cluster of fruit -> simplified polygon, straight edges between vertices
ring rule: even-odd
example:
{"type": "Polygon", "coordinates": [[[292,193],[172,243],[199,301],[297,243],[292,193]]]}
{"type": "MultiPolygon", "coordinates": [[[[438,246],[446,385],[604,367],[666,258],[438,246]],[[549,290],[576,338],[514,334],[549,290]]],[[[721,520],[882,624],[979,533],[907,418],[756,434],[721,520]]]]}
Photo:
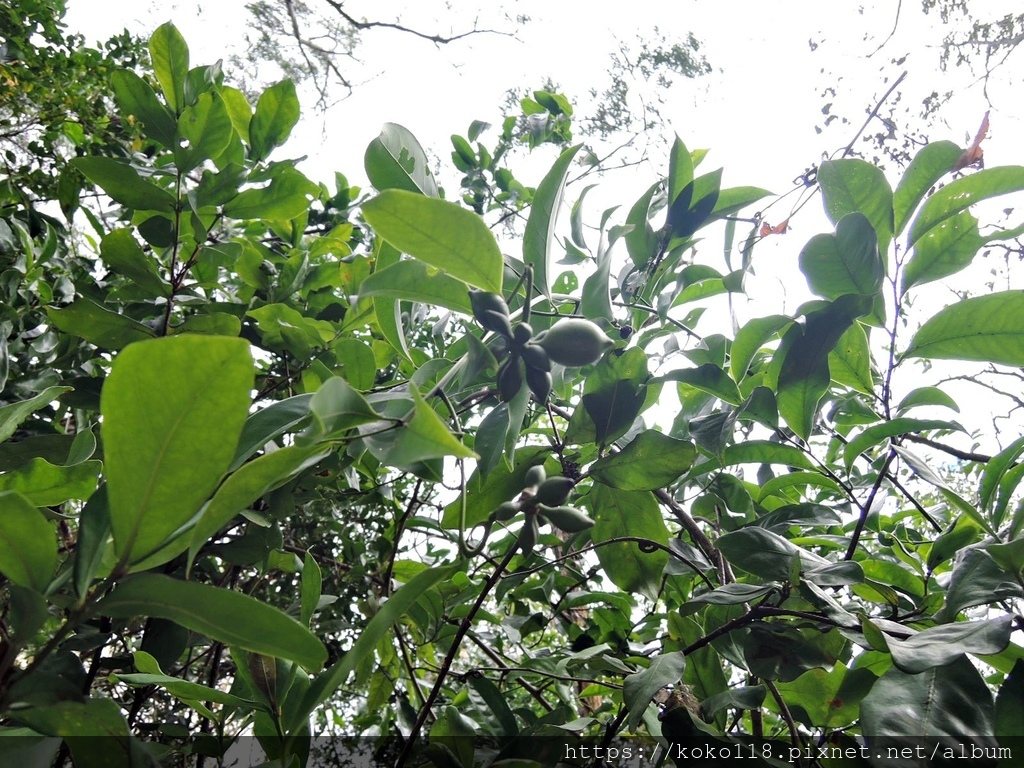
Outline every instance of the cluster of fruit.
{"type": "Polygon", "coordinates": [[[523,320],[512,325],[508,306],[500,295],[481,291],[471,291],[470,296],[474,317],[481,327],[498,335],[500,343],[495,356],[504,357],[497,376],[497,388],[502,401],[510,401],[518,394],[524,381],[538,402],[545,403],[552,388],[551,364],[555,363],[569,367],[578,367],[595,363],[614,343],[592,321],[575,317],[561,319],[549,329],[536,335],[530,325],[523,320]]]}
{"type": "Polygon", "coordinates": [[[577,481],[571,478],[560,476],[547,478],[543,465],[535,465],[526,472],[524,493],[519,500],[501,503],[490,515],[490,522],[507,522],[521,512],[525,513],[525,521],[519,535],[518,545],[524,556],[530,555],[537,542],[540,526],[548,522],[568,533],[578,533],[594,525],[594,521],[583,510],[565,505],[577,481]]]}

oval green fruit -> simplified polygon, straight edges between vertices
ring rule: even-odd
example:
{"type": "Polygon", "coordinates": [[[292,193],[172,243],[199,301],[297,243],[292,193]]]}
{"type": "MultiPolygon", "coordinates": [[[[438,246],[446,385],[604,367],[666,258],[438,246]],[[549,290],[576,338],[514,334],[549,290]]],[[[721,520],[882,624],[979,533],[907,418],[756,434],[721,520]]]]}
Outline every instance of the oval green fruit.
{"type": "Polygon", "coordinates": [[[524,478],[524,487],[532,488],[537,486],[544,482],[546,478],[546,473],[543,464],[539,464],[530,467],[527,471],[524,478]]]}
{"type": "Polygon", "coordinates": [[[592,527],[596,522],[580,509],[568,506],[549,507],[538,503],[537,507],[538,512],[542,514],[556,527],[568,533],[577,533],[592,527]]]}
{"type": "Polygon", "coordinates": [[[575,485],[575,479],[559,476],[546,479],[538,488],[535,494],[534,499],[537,504],[556,507],[565,503],[575,485]]]}
{"type": "Polygon", "coordinates": [[[579,367],[597,362],[605,352],[615,343],[606,336],[596,324],[583,318],[566,318],[558,322],[546,332],[536,338],[536,342],[544,349],[552,361],[568,367],[579,367]]]}

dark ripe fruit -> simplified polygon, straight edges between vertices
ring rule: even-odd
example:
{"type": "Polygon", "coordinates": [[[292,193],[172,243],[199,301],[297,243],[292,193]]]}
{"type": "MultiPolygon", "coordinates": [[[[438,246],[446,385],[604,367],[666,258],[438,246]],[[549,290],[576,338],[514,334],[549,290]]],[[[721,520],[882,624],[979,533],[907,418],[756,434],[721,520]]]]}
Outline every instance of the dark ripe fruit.
{"type": "Polygon", "coordinates": [[[506,402],[511,401],[518,393],[521,388],[523,381],[522,372],[519,357],[513,354],[502,366],[499,370],[497,381],[498,391],[502,400],[506,402]]]}
{"type": "Polygon", "coordinates": [[[534,498],[536,503],[551,507],[557,507],[564,504],[568,498],[575,484],[574,479],[559,476],[546,479],[538,488],[534,498]]]}
{"type": "Polygon", "coordinates": [[[537,401],[542,404],[546,402],[552,387],[552,377],[550,372],[539,370],[528,365],[526,368],[526,378],[527,384],[537,401]]]}
{"type": "Polygon", "coordinates": [[[547,353],[551,361],[570,367],[579,367],[597,362],[608,348],[614,345],[613,341],[606,336],[597,325],[583,318],[566,318],[556,323],[551,329],[537,337],[536,341],[547,353]]]}
{"type": "Polygon", "coordinates": [[[537,504],[538,512],[543,514],[548,520],[558,528],[568,533],[576,533],[588,529],[594,525],[594,520],[581,510],[570,506],[559,506],[553,507],[537,504]]]}
{"type": "Polygon", "coordinates": [[[547,352],[540,345],[533,343],[527,343],[521,350],[521,354],[524,361],[528,367],[541,371],[550,371],[550,359],[547,352]]]}
{"type": "Polygon", "coordinates": [[[515,327],[513,331],[513,338],[515,342],[523,346],[533,338],[533,329],[528,323],[520,322],[515,327]]]}
{"type": "Polygon", "coordinates": [[[481,324],[485,329],[490,330],[507,338],[511,338],[513,331],[508,317],[492,310],[488,310],[483,313],[487,322],[481,324]]]}
{"type": "Polygon", "coordinates": [[[507,318],[509,315],[509,309],[505,301],[500,295],[483,291],[471,290],[469,293],[472,308],[474,316],[480,324],[486,327],[486,323],[482,316],[486,311],[493,311],[507,318]]]}
{"type": "Polygon", "coordinates": [[[524,487],[536,487],[545,481],[546,477],[546,473],[543,465],[538,464],[531,467],[527,470],[524,479],[524,487]]]}

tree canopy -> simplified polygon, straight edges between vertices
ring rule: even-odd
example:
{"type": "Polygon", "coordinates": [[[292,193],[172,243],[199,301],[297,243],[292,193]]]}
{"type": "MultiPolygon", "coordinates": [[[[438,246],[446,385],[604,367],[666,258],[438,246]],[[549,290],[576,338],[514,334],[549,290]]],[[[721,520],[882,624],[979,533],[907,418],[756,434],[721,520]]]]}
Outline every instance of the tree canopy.
{"type": "MultiPolygon", "coordinates": [[[[786,313],[764,295],[752,320],[733,311],[758,263],[758,244],[787,230],[766,220],[770,191],[726,184],[704,150],[673,140],[667,166],[639,198],[595,213],[570,177],[586,154],[572,141],[573,105],[556,90],[535,90],[495,127],[478,122],[452,139],[450,162],[462,184],[446,191],[433,159],[405,127],[387,122],[365,152],[366,190],[338,172],[331,187],[311,180],[280,149],[301,117],[294,83],[284,79],[250,99],[216,65],[195,65],[183,36],[168,22],[108,78],[120,131],[79,145],[67,165],[98,198],[62,198],[64,218],[36,203],[31,172],[9,177],[0,209],[0,577],[0,744],[10,765],[301,765],[568,766],[744,757],[753,765],[900,765],[919,751],[1009,766],[1024,734],[1024,570],[1023,437],[985,453],[955,448],[953,437],[992,430],[991,421],[932,375],[948,361],[1018,380],[1024,363],[1024,292],[1014,271],[1003,288],[936,302],[928,287],[986,270],[985,253],[1024,231],[990,224],[986,204],[1024,191],[1024,166],[977,163],[979,146],[927,143],[897,179],[864,160],[840,155],[807,174],[803,186],[818,192],[831,228],[794,249],[793,260],[815,299],[786,313]],[[510,147],[556,146],[559,154],[535,188],[518,180],[510,147]]],[[[19,149],[43,168],[53,158],[28,144],[19,149]]]]}

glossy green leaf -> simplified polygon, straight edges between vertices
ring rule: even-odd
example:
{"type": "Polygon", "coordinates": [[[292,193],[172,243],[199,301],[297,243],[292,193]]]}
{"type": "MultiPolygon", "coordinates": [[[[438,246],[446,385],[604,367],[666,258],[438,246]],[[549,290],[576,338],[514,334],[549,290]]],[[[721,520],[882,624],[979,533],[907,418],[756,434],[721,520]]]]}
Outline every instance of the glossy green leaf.
{"type": "Polygon", "coordinates": [[[785,581],[789,579],[791,564],[795,558],[799,558],[803,569],[822,566],[830,562],[808,550],[801,548],[779,535],[757,526],[742,529],[728,533],[718,539],[717,546],[733,565],[763,579],[785,581]]]}
{"type": "Polygon", "coordinates": [[[595,428],[594,441],[600,444],[607,444],[624,434],[642,410],[646,400],[646,383],[649,376],[647,355],[640,349],[634,346],[620,355],[605,355],[587,378],[582,399],[582,406],[595,428]]]}
{"type": "Polygon", "coordinates": [[[657,238],[648,220],[649,211],[652,198],[662,183],[658,182],[651,186],[637,201],[631,208],[627,216],[626,224],[633,227],[625,236],[625,241],[630,258],[634,265],[638,267],[644,266],[654,257],[654,253],[657,243],[657,238]]]}
{"type": "MultiPolygon", "coordinates": [[[[401,320],[401,305],[399,300],[378,296],[372,299],[377,326],[383,336],[396,352],[406,359],[410,359],[410,352],[401,320]]],[[[388,267],[398,263],[401,259],[401,253],[384,239],[378,238],[374,246],[375,270],[382,271],[388,267]]]]}
{"type": "Polygon", "coordinates": [[[484,480],[497,465],[504,453],[506,440],[509,430],[510,424],[508,403],[499,403],[485,415],[476,431],[474,443],[474,449],[480,457],[478,464],[478,471],[484,480]]]}
{"type": "Polygon", "coordinates": [[[303,214],[309,207],[310,202],[318,196],[320,191],[319,187],[299,172],[294,170],[285,170],[276,175],[267,187],[245,190],[226,203],[223,208],[224,215],[230,218],[243,219],[289,220],[303,214]]]}
{"type": "Polygon", "coordinates": [[[997,654],[1007,647],[1013,627],[1013,617],[1008,615],[986,621],[956,622],[926,629],[904,640],[889,638],[888,646],[894,662],[902,671],[913,674],[952,663],[964,653],[980,654],[997,654]]]}
{"type": "Polygon", "coordinates": [[[143,125],[145,134],[159,141],[165,148],[173,149],[175,141],[175,117],[158,99],[152,87],[134,72],[127,70],[117,70],[110,77],[118,107],[124,117],[130,116],[143,125]]]}
{"type": "Polygon", "coordinates": [[[901,417],[873,426],[869,427],[847,442],[844,448],[844,461],[848,471],[853,463],[860,454],[887,439],[895,436],[933,430],[959,430],[958,425],[945,421],[916,419],[905,417],[901,417]]]}
{"type": "Polygon", "coordinates": [[[225,480],[205,507],[190,536],[188,561],[190,565],[201,547],[237,514],[271,491],[283,485],[325,457],[331,450],[319,445],[307,446],[290,446],[267,453],[243,465],[225,480]]]}
{"type": "Polygon", "coordinates": [[[100,487],[87,502],[79,516],[78,532],[73,565],[73,577],[76,592],[81,599],[87,595],[93,579],[99,570],[105,555],[110,546],[109,540],[111,527],[108,502],[105,485],[100,487]]]}
{"type": "Polygon", "coordinates": [[[728,373],[713,363],[706,363],[695,368],[683,369],[672,371],[658,378],[662,381],[676,381],[705,391],[732,405],[740,405],[743,401],[736,383],[728,373]]]}
{"type": "MultiPolygon", "coordinates": [[[[658,504],[652,493],[644,491],[624,491],[596,483],[587,497],[595,524],[591,530],[591,539],[597,543],[624,536],[642,537],[667,546],[669,535],[658,504]]],[[[668,556],[664,551],[644,552],[635,542],[619,542],[598,547],[596,551],[599,562],[612,583],[627,592],[641,592],[652,598],[657,594],[668,556]]]]}
{"type": "Polygon", "coordinates": [[[816,629],[804,630],[779,624],[763,623],[754,623],[742,639],[745,664],[751,674],[764,679],[788,682],[798,679],[809,670],[832,666],[845,649],[845,641],[838,632],[821,633],[816,629]]]}
{"type": "Polygon", "coordinates": [[[946,603],[936,616],[936,620],[943,622],[952,622],[960,611],[971,607],[993,603],[1003,600],[1024,597],[1024,588],[1016,581],[1014,576],[999,566],[988,552],[980,549],[971,549],[955,565],[946,594],[946,603]]]}
{"type": "Polygon", "coordinates": [[[7,491],[18,491],[32,504],[38,507],[59,505],[71,499],[88,499],[96,488],[102,464],[98,461],[87,461],[71,466],[56,466],[41,458],[36,458],[15,469],[0,475],[0,493],[7,491]]]}
{"type": "Polygon", "coordinates": [[[371,184],[379,191],[398,189],[421,194],[434,198],[438,197],[437,184],[429,168],[429,162],[423,149],[412,133],[400,125],[393,123],[385,123],[379,136],[370,143],[364,157],[364,167],[371,184]]]}
{"type": "Polygon", "coordinates": [[[716,220],[731,215],[748,206],[760,200],[773,194],[769,191],[761,188],[749,186],[721,189],[709,220],[716,220]]]}
{"type": "Polygon", "coordinates": [[[101,242],[100,257],[105,264],[114,271],[131,279],[134,283],[154,297],[170,295],[170,286],[159,276],[156,258],[152,255],[147,255],[138,244],[129,228],[123,228],[114,231],[104,237],[101,242]]]}
{"type": "Polygon", "coordinates": [[[1001,480],[1005,474],[1018,460],[1024,452],[1024,436],[1016,440],[987,462],[980,482],[979,491],[980,505],[983,509],[990,510],[995,500],[997,491],[1001,480]]]}
{"type": "Polygon", "coordinates": [[[563,151],[536,189],[523,237],[523,263],[533,266],[534,286],[546,295],[550,293],[549,280],[550,267],[553,260],[553,247],[558,210],[561,204],[565,183],[571,164],[582,145],[576,145],[563,151]]]}
{"type": "Polygon", "coordinates": [[[846,294],[876,295],[880,290],[885,272],[885,266],[879,251],[879,244],[873,226],[862,213],[855,211],[844,216],[837,224],[835,234],[819,234],[811,238],[801,252],[799,258],[800,268],[813,292],[824,298],[832,300],[846,294]]]}
{"type": "Polygon", "coordinates": [[[134,168],[127,164],[111,158],[103,157],[80,157],[70,161],[85,177],[98,186],[111,198],[125,207],[137,210],[150,210],[171,213],[175,206],[175,198],[170,192],[142,178],[134,168]]]}
{"type": "Polygon", "coordinates": [[[104,697],[95,697],[80,701],[56,701],[45,706],[37,706],[19,713],[19,721],[26,723],[36,732],[64,738],[75,768],[129,768],[132,764],[128,725],[117,702],[113,699],[104,697]]]}
{"type": "Polygon", "coordinates": [[[777,398],[779,413],[790,427],[803,439],[809,437],[817,414],[819,401],[827,389],[831,379],[828,362],[829,355],[843,335],[856,319],[870,312],[871,302],[867,297],[847,295],[840,297],[830,305],[807,315],[803,324],[794,325],[786,334],[777,354],[783,355],[778,377],[777,398]]]}
{"type": "Polygon", "coordinates": [[[285,79],[266,89],[260,96],[254,113],[248,125],[250,156],[255,160],[265,159],[275,147],[280,146],[286,141],[300,116],[300,105],[297,97],[294,83],[290,79],[285,79]]]}
{"type": "Polygon", "coordinates": [[[974,522],[971,517],[965,515],[955,518],[951,525],[936,538],[928,552],[925,565],[930,573],[942,564],[950,560],[966,547],[976,542],[982,533],[981,527],[974,522]]]}
{"type": "Polygon", "coordinates": [[[901,292],[904,293],[913,286],[944,278],[957,273],[969,266],[985,242],[979,231],[977,219],[966,210],[951,216],[930,229],[915,242],[911,258],[907,261],[902,275],[901,292]]]}
{"type": "Polygon", "coordinates": [[[236,88],[222,85],[217,89],[224,103],[236,132],[243,141],[249,143],[249,127],[254,113],[244,93],[236,88]]]}
{"type": "Polygon", "coordinates": [[[65,332],[78,336],[95,345],[107,349],[118,350],[134,342],[152,339],[156,334],[151,328],[122,314],[113,312],[86,298],[80,298],[71,304],[59,309],[47,307],[47,315],[55,327],[65,332]]]}
{"type": "Polygon", "coordinates": [[[901,233],[922,200],[935,183],[951,170],[962,154],[961,148],[949,141],[939,141],[927,144],[916,155],[904,173],[894,193],[893,199],[895,234],[901,233]]]}
{"type": "Polygon", "coordinates": [[[477,288],[500,294],[503,272],[503,257],[491,231],[479,216],[452,203],[393,188],[384,192],[362,205],[363,214],[376,231],[398,249],[477,288]]]}
{"type": "Polygon", "coordinates": [[[195,103],[186,107],[178,118],[176,138],[174,148],[175,164],[181,173],[186,173],[194,169],[205,161],[218,158],[227,148],[235,133],[229,114],[223,100],[215,93],[206,92],[199,95],[195,103]]]}
{"type": "Polygon", "coordinates": [[[995,704],[995,711],[994,732],[1003,746],[1009,747],[1020,734],[1020,723],[1024,721],[1024,659],[1017,659],[1012,670],[1000,687],[995,704]]]}
{"type": "Polygon", "coordinates": [[[426,402],[415,387],[410,385],[410,392],[413,402],[413,408],[403,419],[399,431],[389,430],[378,436],[364,437],[370,450],[382,463],[396,467],[407,467],[418,462],[450,456],[458,458],[475,458],[476,454],[455,437],[431,406],[426,402]]]}
{"type": "Polygon", "coordinates": [[[172,23],[168,22],[159,26],[150,38],[149,49],[154,71],[168,105],[177,115],[185,108],[184,88],[189,66],[189,52],[187,44],[182,35],[172,23]]]}
{"type": "Polygon", "coordinates": [[[990,535],[999,538],[991,523],[975,506],[964,499],[957,493],[918,456],[911,451],[901,446],[894,444],[890,446],[900,457],[921,479],[937,487],[940,493],[948,505],[953,509],[968,516],[985,530],[990,535]]]}
{"type": "Polygon", "coordinates": [[[304,557],[300,588],[300,622],[307,627],[317,609],[322,595],[322,572],[314,556],[307,550],[304,557]]]}
{"type": "Polygon", "coordinates": [[[926,322],[915,335],[903,357],[920,357],[991,362],[1012,366],[1024,366],[1024,290],[1011,290],[964,299],[940,311],[926,322]]]}
{"type": "Polygon", "coordinates": [[[667,182],[667,201],[670,206],[674,204],[686,188],[692,183],[694,176],[694,162],[691,153],[678,135],[676,135],[669,155],[669,170],[667,182]]]}
{"type": "Polygon", "coordinates": [[[750,584],[736,582],[726,584],[709,591],[700,593],[694,596],[679,609],[685,614],[698,610],[698,606],[707,604],[722,605],[738,605],[758,600],[768,594],[779,589],[781,585],[776,582],[770,582],[766,584],[750,584]]]}
{"type": "MultiPolygon", "coordinates": [[[[477,468],[470,476],[466,484],[466,527],[470,528],[485,522],[490,512],[503,502],[511,500],[525,488],[525,477],[531,466],[542,464],[551,453],[550,448],[531,446],[516,448],[514,466],[499,462],[492,472],[483,477],[477,468]]],[[[458,529],[462,499],[458,498],[444,508],[441,525],[448,530],[458,529]]]]}
{"type": "Polygon", "coordinates": [[[29,399],[0,407],[0,443],[7,441],[24,421],[33,413],[46,407],[71,388],[57,385],[46,389],[29,399]]]}
{"type": "Polygon", "coordinates": [[[212,702],[239,708],[249,708],[253,706],[253,702],[213,688],[163,674],[154,658],[141,651],[135,651],[136,664],[146,666],[147,672],[124,674],[113,674],[110,678],[112,682],[121,682],[134,687],[158,686],[180,700],[187,702],[193,701],[212,702]],[[139,659],[143,656],[148,657],[149,665],[139,659]],[[155,671],[147,671],[152,667],[155,671]]]}
{"type": "Polygon", "coordinates": [[[928,198],[910,228],[908,236],[908,246],[912,246],[927,232],[947,219],[967,209],[976,203],[986,199],[1017,191],[1024,190],[1024,166],[1000,166],[993,168],[985,169],[951,182],[928,198]]]}
{"type": "Polygon", "coordinates": [[[427,591],[453,576],[459,566],[445,566],[425,569],[401,587],[384,602],[352,646],[339,661],[316,678],[296,712],[295,723],[289,723],[289,727],[306,720],[311,713],[331,696],[340,686],[345,684],[352,672],[370,658],[379,644],[397,623],[402,619],[427,591]]]}
{"type": "Polygon", "coordinates": [[[864,326],[856,321],[841,337],[829,356],[829,368],[832,381],[849,387],[857,391],[870,396],[874,394],[874,379],[872,375],[870,350],[864,326]]]}
{"type": "Polygon", "coordinates": [[[757,318],[749,321],[738,330],[730,351],[730,372],[735,381],[742,381],[747,375],[747,369],[754,356],[763,345],[777,334],[780,330],[793,322],[792,318],[782,315],[772,315],[767,317],[757,318]]]}
{"type": "Polygon", "coordinates": [[[33,589],[44,593],[57,567],[57,549],[56,532],[40,511],[27,499],[16,491],[0,491],[0,572],[12,583],[33,589]]]}
{"type": "Polygon", "coordinates": [[[623,701],[629,713],[626,722],[626,728],[631,731],[635,731],[656,693],[666,686],[675,686],[681,681],[686,662],[685,655],[681,652],[659,654],[653,658],[647,668],[626,676],[623,682],[623,701]]]}
{"type": "Polygon", "coordinates": [[[902,413],[914,407],[923,406],[940,406],[959,412],[960,408],[950,396],[937,387],[926,386],[914,389],[900,401],[896,408],[897,412],[902,413]]]}
{"type": "Polygon", "coordinates": [[[228,471],[233,471],[268,443],[302,423],[310,413],[311,394],[303,394],[277,401],[255,412],[247,419],[238,442],[236,454],[228,471]]]}
{"type": "Polygon", "coordinates": [[[297,621],[273,606],[239,592],[154,574],[139,574],[120,583],[99,605],[100,614],[118,618],[145,616],[167,619],[219,642],[256,653],[294,661],[309,670],[320,670],[327,659],[327,652],[322,643],[297,621]]]}
{"type": "Polygon", "coordinates": [[[118,356],[104,385],[101,402],[103,440],[111,520],[117,552],[126,561],[138,560],[159,548],[194,515],[219,482],[234,456],[240,433],[247,416],[254,373],[248,342],[235,338],[182,335],[130,346],[118,356]]]}
{"type": "Polygon", "coordinates": [[[447,274],[433,269],[423,262],[407,259],[374,272],[359,285],[359,296],[383,297],[417,302],[442,307],[470,315],[472,310],[466,283],[447,274]]]}
{"type": "Polygon", "coordinates": [[[809,486],[827,489],[841,495],[842,489],[834,479],[818,472],[788,472],[772,479],[760,486],[760,491],[755,500],[760,503],[769,497],[790,488],[805,488],[809,486]]]}
{"type": "Polygon", "coordinates": [[[692,442],[674,438],[652,429],[642,432],[620,451],[601,458],[590,467],[589,474],[596,481],[620,490],[631,491],[655,490],[667,486],[690,468],[696,456],[696,450],[692,442]]]}
{"type": "Polygon", "coordinates": [[[748,440],[728,446],[723,453],[721,465],[726,466],[757,463],[762,464],[775,464],[804,469],[810,469],[814,466],[806,453],[795,447],[765,440],[748,440]]]}
{"type": "Polygon", "coordinates": [[[309,410],[313,415],[318,428],[315,437],[319,440],[339,438],[354,427],[380,420],[380,416],[359,392],[354,389],[344,378],[333,376],[323,383],[309,402],[309,410]]]}
{"type": "Polygon", "coordinates": [[[939,666],[917,674],[909,674],[894,666],[878,680],[861,703],[861,724],[864,731],[880,739],[891,737],[911,737],[933,741],[943,736],[955,743],[975,742],[993,732],[993,709],[992,695],[983,679],[970,661],[964,657],[944,666],[939,666]]]}
{"type": "Polygon", "coordinates": [[[876,233],[878,248],[882,253],[886,252],[893,233],[893,194],[882,170],[866,161],[855,159],[840,159],[821,163],[818,170],[818,181],[823,194],[825,211],[833,223],[837,224],[850,213],[859,212],[865,216],[876,233]]]}

